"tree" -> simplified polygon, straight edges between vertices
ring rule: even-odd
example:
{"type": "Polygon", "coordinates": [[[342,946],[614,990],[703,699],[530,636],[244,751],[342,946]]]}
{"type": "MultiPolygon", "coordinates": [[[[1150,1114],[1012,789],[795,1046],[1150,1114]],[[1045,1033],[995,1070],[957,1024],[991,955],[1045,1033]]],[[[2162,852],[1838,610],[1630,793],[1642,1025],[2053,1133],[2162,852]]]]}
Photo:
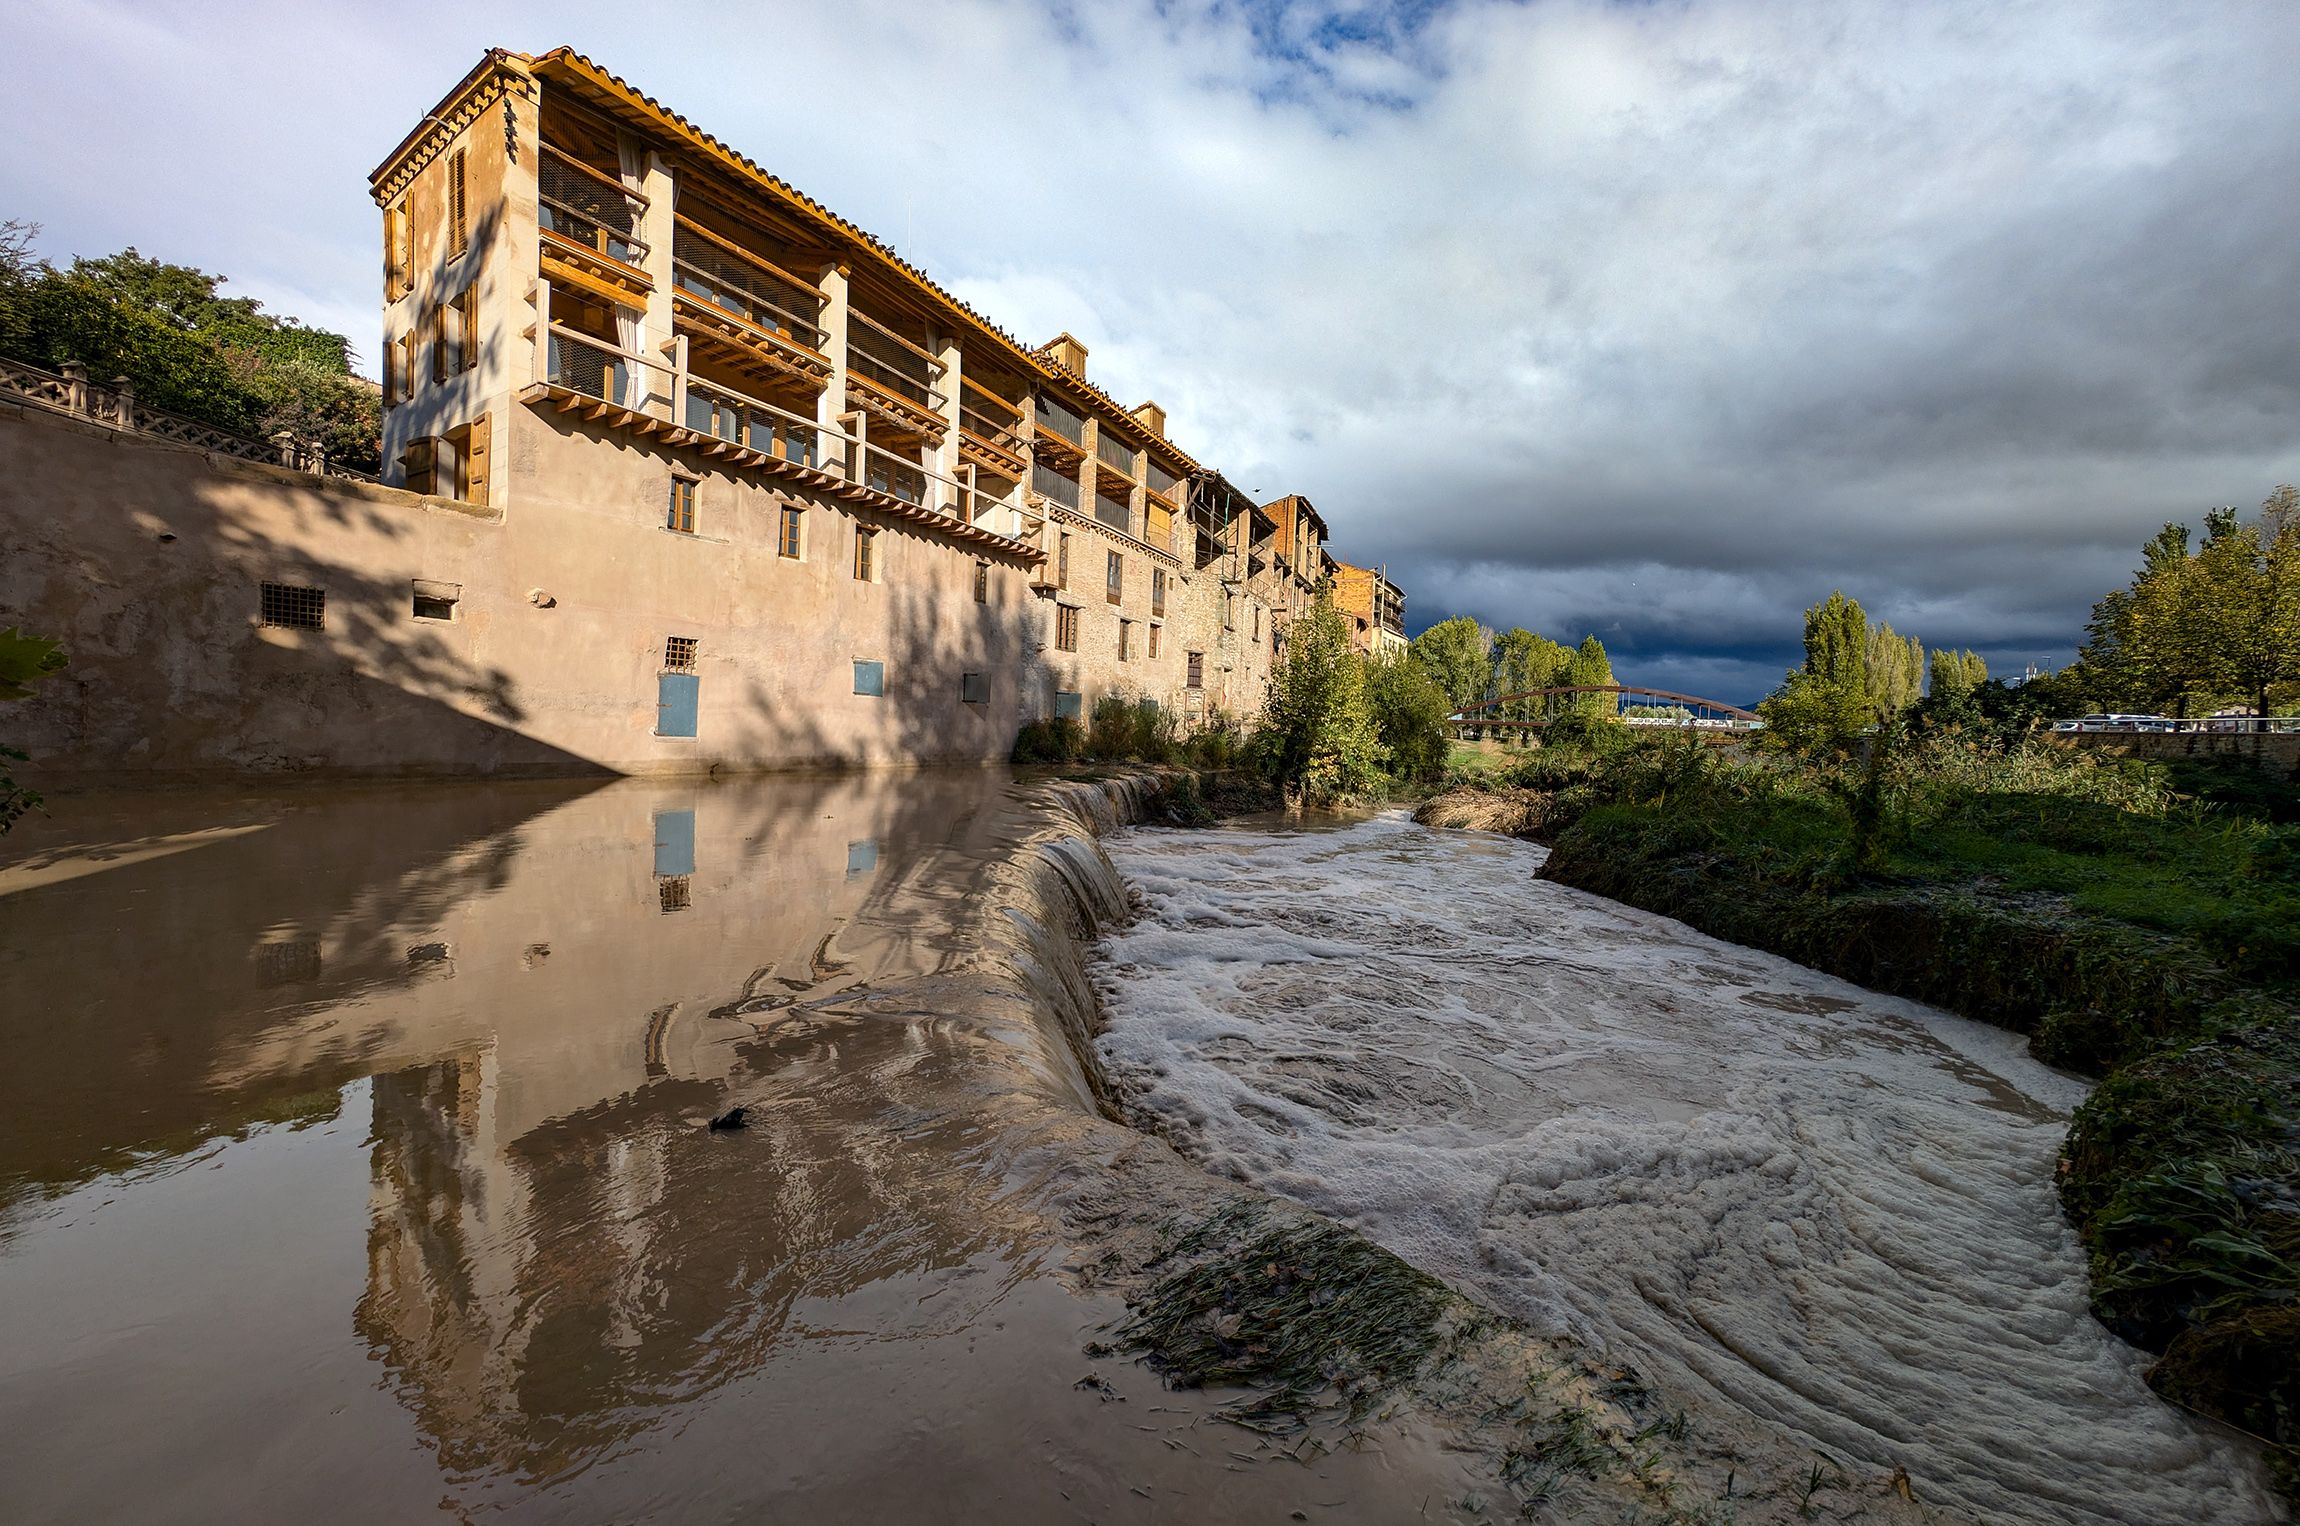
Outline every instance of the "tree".
{"type": "Polygon", "coordinates": [[[1270,772],[1282,787],[1298,790],[1305,801],[1324,802],[1367,793],[1377,785],[1385,754],[1367,692],[1365,661],[1353,648],[1344,618],[1322,590],[1308,614],[1290,628],[1284,654],[1273,673],[1263,729],[1256,738],[1270,772]]]}
{"type": "Polygon", "coordinates": [[[1444,721],[1452,708],[1445,694],[1423,665],[1400,652],[1368,659],[1366,670],[1368,695],[1381,745],[1388,755],[1391,774],[1404,781],[1413,782],[1434,778],[1444,770],[1448,752],[1444,721]]]}
{"type": "Polygon", "coordinates": [[[1880,720],[1889,719],[1907,709],[1919,698],[1925,669],[1924,647],[1916,637],[1902,638],[1888,623],[1880,622],[1868,628],[1865,646],[1865,662],[1869,702],[1880,720]]]}
{"type": "Polygon", "coordinates": [[[322,444],[330,459],[370,468],[379,460],[381,393],[351,371],[352,352],[346,337],[265,312],[256,300],[220,295],[223,277],[145,257],[132,247],[112,256],[76,259],[61,271],[33,256],[34,225],[0,223],[0,353],[52,371],[78,361],[100,385],[125,375],[144,403],[237,433],[267,437],[283,429],[322,444]]]}
{"type": "Polygon", "coordinates": [[[1438,623],[1411,641],[1410,654],[1427,669],[1456,711],[1481,702],[1489,695],[1493,678],[1492,633],[1465,615],[1438,623]]]}
{"type": "MultiPolygon", "coordinates": [[[[1493,687],[1498,694],[1518,693],[1564,684],[1573,652],[1559,643],[1522,628],[1514,628],[1498,637],[1493,644],[1493,687]]],[[[1516,700],[1502,707],[1501,718],[1519,721],[1547,720],[1541,700],[1516,700]]]]}
{"type": "Polygon", "coordinates": [[[1877,711],[1869,669],[1869,628],[1863,607],[1836,590],[1823,602],[1806,610],[1803,666],[1788,673],[1782,686],[1758,705],[1770,739],[1798,751],[1841,750],[1876,721],[1877,711]]]}
{"type": "Polygon", "coordinates": [[[1970,694],[1989,680],[1986,661],[1971,650],[1936,649],[1930,655],[1928,692],[1931,697],[1944,703],[1952,703],[1970,694]]]}
{"type": "Polygon", "coordinates": [[[2188,608],[2181,623],[2196,647],[2201,668],[2216,687],[2249,698],[2258,717],[2270,711],[2270,690],[2300,678],[2300,529],[2288,500],[2274,494],[2264,505],[2259,525],[2238,524],[2234,510],[2219,510],[2207,518],[2207,535],[2181,582],[2188,608]]]}
{"type": "MultiPolygon", "coordinates": [[[[1608,656],[1602,644],[1594,634],[1589,634],[1569,658],[1563,680],[1566,685],[1576,687],[1597,687],[1614,685],[1615,680],[1608,656]]],[[[1591,719],[1606,719],[1615,716],[1617,708],[1613,696],[1598,694],[1579,694],[1573,696],[1572,712],[1591,719]]]]}

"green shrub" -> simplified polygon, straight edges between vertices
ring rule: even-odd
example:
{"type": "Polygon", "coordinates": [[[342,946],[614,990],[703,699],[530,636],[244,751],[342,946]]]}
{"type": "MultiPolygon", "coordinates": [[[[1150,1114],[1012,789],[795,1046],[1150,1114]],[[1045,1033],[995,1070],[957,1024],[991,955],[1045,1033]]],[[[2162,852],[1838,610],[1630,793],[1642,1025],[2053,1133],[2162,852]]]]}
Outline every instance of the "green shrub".
{"type": "Polygon", "coordinates": [[[1075,719],[1067,717],[1028,720],[1021,728],[1012,753],[1012,761],[1018,764],[1070,763],[1082,760],[1085,755],[1085,731],[1075,719]]]}

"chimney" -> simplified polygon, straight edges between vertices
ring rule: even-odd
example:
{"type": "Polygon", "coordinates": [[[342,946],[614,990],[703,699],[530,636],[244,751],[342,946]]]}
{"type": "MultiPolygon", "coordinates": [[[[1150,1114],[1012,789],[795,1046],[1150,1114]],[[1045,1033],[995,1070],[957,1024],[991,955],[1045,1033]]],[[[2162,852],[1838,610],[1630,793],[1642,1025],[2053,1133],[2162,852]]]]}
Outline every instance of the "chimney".
{"type": "Polygon", "coordinates": [[[1166,411],[1154,401],[1146,401],[1132,410],[1131,416],[1154,434],[1164,438],[1166,430],[1166,411]]]}
{"type": "Polygon", "coordinates": [[[1041,349],[1041,353],[1058,365],[1083,380],[1086,374],[1087,347],[1067,332],[1063,332],[1041,349]]]}

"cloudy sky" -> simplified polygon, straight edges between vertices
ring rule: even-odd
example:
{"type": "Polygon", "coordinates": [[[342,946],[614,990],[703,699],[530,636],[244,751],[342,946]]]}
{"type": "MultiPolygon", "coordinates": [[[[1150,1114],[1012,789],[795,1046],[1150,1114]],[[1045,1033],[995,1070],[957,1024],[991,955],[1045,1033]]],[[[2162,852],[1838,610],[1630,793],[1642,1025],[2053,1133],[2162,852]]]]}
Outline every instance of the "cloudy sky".
{"type": "Polygon", "coordinates": [[[1997,671],[2066,660],[2091,599],[2125,577],[2152,528],[2300,477],[2300,12],[2293,0],[1708,0],[1223,4],[1146,0],[840,0],[840,4],[248,5],[11,0],[0,214],[40,221],[50,257],[136,246],[230,275],[234,288],[376,348],[378,225],[364,176],[485,47],[576,46],[901,248],[1025,339],[1071,330],[1091,346],[1090,374],[1123,397],[1163,401],[1179,442],[1261,496],[1305,492],[1332,522],[1339,555],[1391,569],[1417,629],[1449,613],[1607,641],[1623,679],[1747,700],[1793,658],[1802,607],[1840,586],[1908,633],[1985,651],[1997,671]]]}

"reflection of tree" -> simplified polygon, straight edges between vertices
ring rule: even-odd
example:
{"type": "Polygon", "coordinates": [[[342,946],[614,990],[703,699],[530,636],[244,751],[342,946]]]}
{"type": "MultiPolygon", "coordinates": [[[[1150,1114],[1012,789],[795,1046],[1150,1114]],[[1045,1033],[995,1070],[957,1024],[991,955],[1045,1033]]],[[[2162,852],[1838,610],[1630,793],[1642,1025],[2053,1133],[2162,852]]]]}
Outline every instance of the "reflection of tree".
{"type": "MultiPolygon", "coordinates": [[[[804,1303],[841,1300],[880,1281],[947,1272],[987,1253],[1014,1263],[1032,1221],[1006,1201],[1005,1169],[973,1110],[949,1105],[958,1069],[969,1063],[963,1038],[909,1023],[786,1020],[743,1048],[751,1128],[715,1136],[698,1124],[723,1098],[709,1083],[665,1078],[502,1143],[484,1141],[488,1079],[479,1067],[453,1060],[376,1080],[370,1285],[355,1318],[452,1471],[548,1479],[585,1466],[662,1414],[761,1367],[779,1345],[815,1334],[794,1313],[804,1303]]],[[[929,1306],[918,1336],[963,1326],[976,1308],[958,1298],[929,1306]]]]}

